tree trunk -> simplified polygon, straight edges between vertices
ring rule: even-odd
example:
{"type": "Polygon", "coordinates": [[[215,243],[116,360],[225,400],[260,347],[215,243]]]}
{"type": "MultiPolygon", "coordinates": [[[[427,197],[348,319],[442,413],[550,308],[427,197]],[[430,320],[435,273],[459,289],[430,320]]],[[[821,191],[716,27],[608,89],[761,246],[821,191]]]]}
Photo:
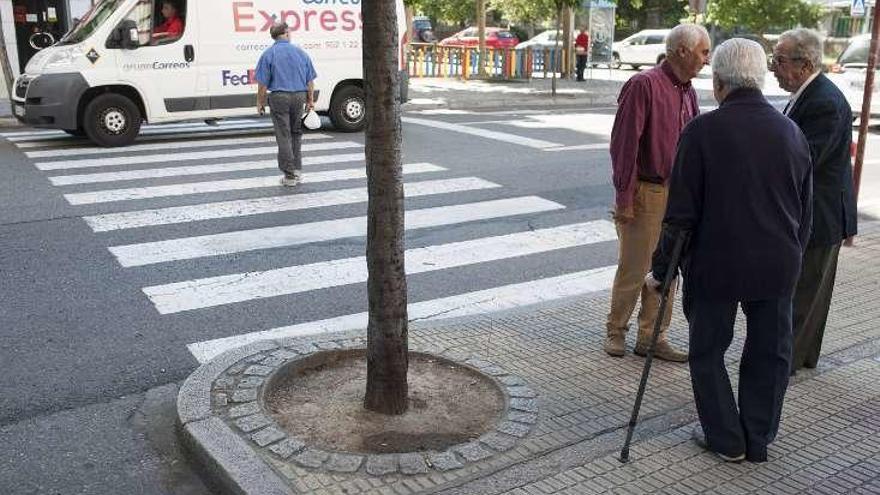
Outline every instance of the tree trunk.
{"type": "Polygon", "coordinates": [[[478,25],[479,49],[479,67],[478,72],[479,76],[484,77],[486,76],[486,59],[487,55],[485,34],[486,22],[486,5],[485,0],[476,0],[476,13],[478,25]]]}
{"type": "Polygon", "coordinates": [[[422,41],[415,38],[415,30],[413,25],[414,13],[414,8],[411,6],[405,6],[405,14],[407,30],[407,36],[406,38],[409,43],[414,43],[422,41]]]}
{"type": "Polygon", "coordinates": [[[558,66],[560,66],[560,51],[559,49],[560,45],[559,40],[560,36],[561,6],[557,7],[556,16],[556,35],[554,53],[553,61],[554,61],[553,67],[551,67],[552,72],[551,87],[551,96],[555,98],[557,90],[557,78],[556,74],[558,66]]]}
{"type": "Polygon", "coordinates": [[[364,408],[384,414],[402,414],[407,410],[408,385],[407,381],[408,355],[407,289],[404,258],[404,202],[401,157],[402,140],[400,104],[398,99],[400,87],[397,20],[394,0],[372,0],[362,4],[363,23],[363,66],[367,113],[365,142],[366,166],[368,181],[368,220],[367,247],[369,316],[367,360],[368,372],[364,408]]]}
{"type": "Polygon", "coordinates": [[[14,77],[8,56],[2,22],[0,22],[0,66],[7,90],[7,95],[11,104],[13,92],[14,77]]]}
{"type": "Polygon", "coordinates": [[[568,79],[573,71],[572,57],[573,53],[572,48],[572,33],[573,13],[571,7],[565,6],[563,12],[563,34],[562,38],[563,42],[562,53],[563,66],[562,67],[561,78],[568,79]]]}

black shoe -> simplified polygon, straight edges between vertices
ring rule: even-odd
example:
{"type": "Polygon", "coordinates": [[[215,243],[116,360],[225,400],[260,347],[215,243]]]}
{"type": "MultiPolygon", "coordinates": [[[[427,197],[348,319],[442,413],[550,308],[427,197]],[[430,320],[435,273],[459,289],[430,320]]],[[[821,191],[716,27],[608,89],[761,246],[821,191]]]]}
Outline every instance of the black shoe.
{"type": "Polygon", "coordinates": [[[734,456],[729,456],[713,450],[709,446],[704,433],[700,424],[697,424],[693,430],[692,437],[694,443],[703,449],[713,453],[725,462],[739,463],[746,459],[746,454],[741,454],[734,456]]]}

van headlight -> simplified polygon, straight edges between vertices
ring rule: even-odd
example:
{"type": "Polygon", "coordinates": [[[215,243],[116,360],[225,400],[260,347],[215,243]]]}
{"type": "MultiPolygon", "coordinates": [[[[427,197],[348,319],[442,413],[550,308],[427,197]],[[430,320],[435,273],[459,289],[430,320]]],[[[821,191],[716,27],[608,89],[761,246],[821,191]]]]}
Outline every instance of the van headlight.
{"type": "Polygon", "coordinates": [[[78,54],[77,50],[73,48],[69,48],[65,49],[53,50],[46,59],[43,68],[49,70],[63,68],[71,65],[78,54]]]}

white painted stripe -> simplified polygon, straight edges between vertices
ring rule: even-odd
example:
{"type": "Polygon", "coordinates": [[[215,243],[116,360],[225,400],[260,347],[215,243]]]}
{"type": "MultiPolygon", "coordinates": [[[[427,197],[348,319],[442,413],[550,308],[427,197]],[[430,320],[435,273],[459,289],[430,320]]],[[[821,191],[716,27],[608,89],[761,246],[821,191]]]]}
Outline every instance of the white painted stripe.
{"type": "MultiPolygon", "coordinates": [[[[274,160],[264,160],[253,162],[239,162],[203,165],[132,170],[128,171],[55,176],[49,176],[50,182],[56,186],[79,184],[113,182],[117,181],[198,175],[227,172],[272,169],[278,168],[278,162],[274,160]]],[[[355,153],[330,155],[308,156],[302,159],[303,165],[316,165],[363,161],[365,157],[363,152],[355,153]]]]}
{"type": "MultiPolygon", "coordinates": [[[[89,226],[97,232],[201,221],[278,212],[300,210],[366,202],[368,198],[367,190],[363,188],[351,188],[341,190],[230,201],[117,213],[83,217],[89,226]]],[[[405,196],[409,198],[430,195],[495,188],[502,187],[497,184],[473,177],[433,180],[404,184],[405,196]]]]}
{"type": "MultiPolygon", "coordinates": [[[[246,230],[144,243],[115,246],[109,248],[123,267],[130,267],[290,246],[347,238],[361,237],[367,235],[367,221],[365,217],[351,217],[335,220],[246,230]]],[[[406,212],[406,230],[413,230],[499,218],[530,214],[562,209],[563,205],[535,196],[525,196],[505,199],[412,210],[406,212]]]]}
{"type": "MultiPolygon", "coordinates": [[[[65,199],[72,205],[79,205],[174,196],[179,196],[224,191],[272,187],[281,187],[278,175],[260,177],[214,181],[189,183],[155,186],[65,194],[65,199]]],[[[304,182],[309,183],[325,182],[365,178],[365,171],[363,167],[356,168],[304,174],[304,182]]],[[[442,167],[426,163],[404,164],[403,173],[423,173],[447,170],[442,167]]]]}
{"type": "MultiPolygon", "coordinates": [[[[227,147],[275,142],[275,136],[257,136],[255,137],[233,138],[214,138],[191,141],[184,140],[165,143],[155,143],[135,144],[125,147],[112,148],[94,147],[95,146],[25,152],[26,157],[34,159],[39,158],[56,158],[91,155],[98,155],[128,153],[133,153],[147,151],[164,151],[222,146],[227,147]]],[[[305,134],[302,139],[309,140],[331,139],[328,134],[305,134]]]]}
{"type": "Polygon", "coordinates": [[[555,148],[544,148],[543,151],[550,152],[575,151],[592,151],[609,150],[610,143],[592,143],[594,144],[589,144],[569,146],[562,146],[555,148]]]}
{"type": "MultiPolygon", "coordinates": [[[[197,160],[240,157],[255,157],[261,155],[272,155],[277,154],[278,150],[277,146],[265,146],[248,148],[212,150],[193,152],[173,153],[103,158],[93,158],[40,162],[35,163],[36,168],[43,171],[112,166],[197,160]]],[[[362,144],[349,141],[327,142],[304,144],[300,147],[303,152],[326,151],[333,151],[345,149],[363,148],[362,144]]]]}
{"type": "MultiPolygon", "coordinates": [[[[497,312],[555,300],[578,296],[609,289],[613,282],[616,266],[608,266],[592,270],[577,272],[555,277],[497,287],[448,297],[409,304],[407,310],[409,321],[430,321],[497,312]]],[[[300,337],[327,333],[366,329],[368,321],[368,312],[337,317],[189,344],[188,349],[200,363],[204,363],[228,350],[260,341],[300,337]]]]}
{"type": "Polygon", "coordinates": [[[403,117],[402,121],[409,124],[416,124],[475,136],[538,149],[551,148],[557,148],[562,146],[561,144],[547,141],[530,138],[508,133],[501,132],[471,127],[464,125],[433,120],[409,117],[403,117]]]}
{"type": "MultiPolygon", "coordinates": [[[[161,314],[167,314],[277,296],[293,294],[339,286],[365,282],[368,276],[365,257],[355,257],[265,271],[241,273],[148,287],[142,289],[161,314]]],[[[577,224],[413,249],[406,251],[406,272],[410,275],[507,259],[613,240],[617,238],[614,225],[606,220],[577,224]]]]}
{"type": "MultiPolygon", "coordinates": [[[[271,121],[267,119],[252,119],[221,120],[217,122],[218,126],[209,126],[201,121],[194,121],[164,124],[150,124],[142,126],[141,131],[159,129],[176,129],[190,127],[208,128],[233,127],[240,124],[263,123],[269,122],[271,126],[271,121]]],[[[15,137],[37,135],[68,135],[62,131],[53,129],[38,129],[40,130],[31,129],[31,130],[0,133],[0,137],[15,137]]]]}
{"type": "MultiPolygon", "coordinates": [[[[224,136],[249,135],[270,135],[273,131],[271,127],[259,126],[251,126],[239,129],[223,129],[200,132],[166,133],[155,133],[138,136],[136,143],[159,142],[165,142],[189,139],[219,138],[224,136]]],[[[81,139],[72,139],[67,136],[37,141],[15,142],[15,146],[21,149],[44,148],[59,149],[66,149],[90,147],[91,142],[81,139]]],[[[124,147],[114,149],[128,149],[124,147]]]]}
{"type": "MultiPolygon", "coordinates": [[[[256,126],[269,127],[273,126],[271,120],[259,120],[252,119],[248,120],[241,120],[233,122],[225,122],[221,121],[215,126],[210,126],[202,122],[190,122],[170,124],[166,124],[148,125],[141,128],[140,133],[151,133],[171,131],[178,132],[185,132],[191,130],[204,130],[206,131],[224,129],[225,130],[231,129],[246,128],[256,126]]],[[[4,137],[11,141],[24,141],[33,138],[73,138],[65,132],[58,130],[33,130],[31,131],[23,131],[12,133],[0,133],[0,137],[4,137]]]]}

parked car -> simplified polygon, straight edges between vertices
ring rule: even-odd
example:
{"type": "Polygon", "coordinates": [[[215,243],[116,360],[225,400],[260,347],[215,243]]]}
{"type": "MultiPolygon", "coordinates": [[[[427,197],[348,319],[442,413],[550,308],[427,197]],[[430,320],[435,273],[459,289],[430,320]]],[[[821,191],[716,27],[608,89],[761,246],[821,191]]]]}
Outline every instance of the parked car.
{"type": "MultiPolygon", "coordinates": [[[[828,76],[838,87],[850,103],[854,116],[858,116],[861,112],[867,71],[867,61],[870,43],[870,34],[852,37],[849,44],[832,67],[828,76]]],[[[880,115],[880,71],[875,71],[875,80],[870,111],[870,115],[875,117],[880,115]]]]}
{"type": "Polygon", "coordinates": [[[433,31],[433,27],[430,19],[426,16],[415,16],[413,19],[413,27],[414,37],[413,41],[417,43],[433,43],[437,41],[437,38],[433,31]]]}
{"type": "MultiPolygon", "coordinates": [[[[518,50],[529,48],[537,49],[552,48],[556,47],[557,32],[555,29],[552,29],[541,32],[528,40],[521,42],[514,47],[518,50]]],[[[562,33],[560,31],[560,39],[562,33]]]]}
{"type": "MultiPolygon", "coordinates": [[[[519,43],[519,39],[512,33],[508,30],[502,28],[492,27],[487,27],[485,31],[486,39],[486,46],[489,48],[513,48],[519,43]]],[[[440,41],[440,46],[455,47],[474,47],[479,45],[478,29],[474,27],[469,27],[451,36],[440,41]]]]}
{"type": "Polygon", "coordinates": [[[666,38],[671,30],[667,29],[660,30],[643,30],[619,42],[613,43],[612,68],[618,68],[623,64],[627,64],[638,70],[642,65],[652,65],[659,64],[666,56],[665,44],[666,38]]]}

